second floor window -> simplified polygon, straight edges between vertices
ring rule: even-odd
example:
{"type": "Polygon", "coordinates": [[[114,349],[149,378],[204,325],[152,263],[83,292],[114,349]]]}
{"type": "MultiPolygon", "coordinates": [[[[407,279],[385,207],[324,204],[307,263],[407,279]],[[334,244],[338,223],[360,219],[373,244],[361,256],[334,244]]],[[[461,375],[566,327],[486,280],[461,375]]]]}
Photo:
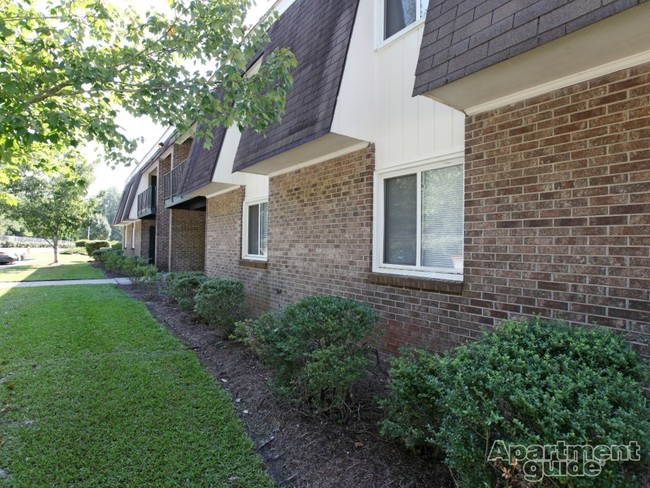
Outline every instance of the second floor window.
{"type": "Polygon", "coordinates": [[[425,17],[427,10],[429,0],[384,0],[384,39],[388,39],[408,26],[425,17]]]}

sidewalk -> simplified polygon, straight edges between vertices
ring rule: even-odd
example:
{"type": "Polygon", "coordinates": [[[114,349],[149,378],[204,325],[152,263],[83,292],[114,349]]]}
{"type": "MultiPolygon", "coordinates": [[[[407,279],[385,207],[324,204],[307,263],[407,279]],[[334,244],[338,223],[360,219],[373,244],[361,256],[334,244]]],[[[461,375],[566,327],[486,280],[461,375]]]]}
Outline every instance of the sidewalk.
{"type": "Polygon", "coordinates": [[[0,282],[0,289],[27,287],[58,286],[71,285],[94,285],[107,284],[128,285],[133,284],[129,278],[112,278],[110,279],[99,279],[77,280],[38,281],[28,282],[0,282]]]}

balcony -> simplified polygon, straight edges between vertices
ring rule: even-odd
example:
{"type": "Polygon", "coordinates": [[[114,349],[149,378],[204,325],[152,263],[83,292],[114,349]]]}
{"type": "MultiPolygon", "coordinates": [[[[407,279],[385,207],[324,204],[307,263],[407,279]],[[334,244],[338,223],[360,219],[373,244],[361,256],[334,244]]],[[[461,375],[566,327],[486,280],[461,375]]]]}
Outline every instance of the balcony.
{"type": "Polygon", "coordinates": [[[156,212],[156,185],[150,186],[144,191],[137,195],[137,217],[141,219],[155,216],[156,212]]]}
{"type": "Polygon", "coordinates": [[[187,162],[187,160],[185,160],[163,176],[163,195],[166,205],[173,203],[174,200],[178,195],[183,175],[187,162]]]}

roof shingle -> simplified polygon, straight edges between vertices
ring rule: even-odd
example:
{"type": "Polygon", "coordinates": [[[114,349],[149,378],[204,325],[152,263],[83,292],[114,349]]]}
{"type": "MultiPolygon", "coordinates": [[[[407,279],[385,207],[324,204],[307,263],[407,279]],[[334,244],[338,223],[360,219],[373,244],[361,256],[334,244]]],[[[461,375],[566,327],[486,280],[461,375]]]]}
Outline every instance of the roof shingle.
{"type": "Polygon", "coordinates": [[[473,0],[430,0],[420,52],[413,95],[420,95],[475,72],[508,59],[644,2],[646,0],[484,0],[480,2],[473,0]]]}
{"type": "Polygon", "coordinates": [[[268,128],[263,135],[247,129],[242,135],[236,156],[233,171],[240,170],[322,136],[330,131],[359,0],[297,0],[272,27],[269,33],[271,40],[265,51],[270,53],[274,48],[287,47],[296,55],[298,64],[293,73],[294,83],[291,92],[288,96],[283,121],[268,128]]]}

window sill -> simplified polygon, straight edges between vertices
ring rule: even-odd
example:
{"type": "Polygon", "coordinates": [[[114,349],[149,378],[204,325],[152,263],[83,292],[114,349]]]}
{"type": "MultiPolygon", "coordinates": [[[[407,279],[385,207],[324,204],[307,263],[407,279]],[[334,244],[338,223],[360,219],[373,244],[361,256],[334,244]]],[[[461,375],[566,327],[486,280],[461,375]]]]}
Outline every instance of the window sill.
{"type": "Polygon", "coordinates": [[[367,282],[373,284],[406,288],[424,291],[429,291],[460,295],[463,291],[463,281],[448,281],[440,279],[421,278],[399,275],[387,274],[372,272],[368,274],[367,282]]]}
{"type": "Polygon", "coordinates": [[[243,267],[253,268],[260,269],[266,269],[268,268],[267,263],[267,261],[256,260],[244,259],[240,259],[239,261],[239,265],[243,267]]]}
{"type": "Polygon", "coordinates": [[[424,16],[395,33],[391,37],[384,39],[379,39],[376,44],[375,51],[377,52],[399,40],[405,37],[413,31],[423,26],[426,19],[426,15],[424,16]]]}

